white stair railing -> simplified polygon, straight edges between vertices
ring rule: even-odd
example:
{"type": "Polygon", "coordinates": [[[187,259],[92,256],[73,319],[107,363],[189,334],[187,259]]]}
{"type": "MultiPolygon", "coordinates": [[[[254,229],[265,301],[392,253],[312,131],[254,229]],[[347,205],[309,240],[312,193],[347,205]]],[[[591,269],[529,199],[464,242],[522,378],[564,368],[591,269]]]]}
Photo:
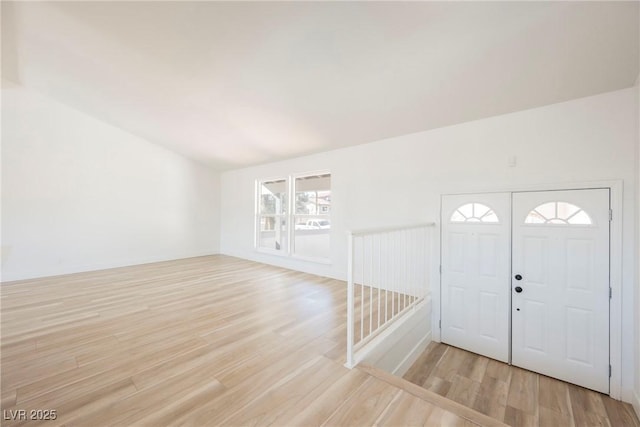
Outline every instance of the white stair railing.
{"type": "Polygon", "coordinates": [[[348,284],[347,307],[347,367],[352,368],[360,361],[359,352],[385,329],[409,313],[426,298],[429,291],[429,284],[434,222],[401,227],[372,229],[348,232],[348,284]]]}

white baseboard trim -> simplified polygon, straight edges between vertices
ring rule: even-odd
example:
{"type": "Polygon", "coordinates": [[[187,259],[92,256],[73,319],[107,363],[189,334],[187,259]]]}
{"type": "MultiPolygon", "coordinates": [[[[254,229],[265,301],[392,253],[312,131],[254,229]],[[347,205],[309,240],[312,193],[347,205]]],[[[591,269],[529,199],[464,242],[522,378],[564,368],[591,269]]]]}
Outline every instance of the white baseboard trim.
{"type": "Polygon", "coordinates": [[[190,253],[177,254],[151,257],[144,257],[134,258],[127,260],[115,260],[104,262],[65,265],[65,266],[53,269],[51,268],[39,271],[12,271],[8,273],[2,272],[0,283],[5,283],[66,275],[112,269],[126,267],[136,266],[161,262],[183,260],[194,258],[220,254],[215,251],[195,251],[190,253]]]}
{"type": "Polygon", "coordinates": [[[430,331],[411,351],[400,363],[392,372],[394,375],[402,377],[411,367],[425,350],[431,341],[432,334],[430,331]]]}
{"type": "Polygon", "coordinates": [[[294,257],[279,255],[275,255],[255,250],[251,252],[221,250],[219,254],[231,256],[264,264],[301,272],[343,281],[347,281],[346,272],[342,271],[334,265],[325,263],[319,263],[312,261],[294,257]]]}

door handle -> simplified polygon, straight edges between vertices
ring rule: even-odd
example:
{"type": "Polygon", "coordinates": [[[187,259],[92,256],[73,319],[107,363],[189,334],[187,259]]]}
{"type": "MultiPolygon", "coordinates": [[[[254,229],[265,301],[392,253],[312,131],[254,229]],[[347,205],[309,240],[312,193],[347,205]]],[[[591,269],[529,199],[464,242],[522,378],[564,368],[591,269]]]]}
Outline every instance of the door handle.
{"type": "Polygon", "coordinates": [[[520,274],[516,274],[515,277],[515,279],[519,281],[522,280],[522,276],[520,274]]]}
{"type": "Polygon", "coordinates": [[[515,292],[520,293],[523,291],[523,288],[519,286],[516,286],[515,288],[515,292]]]}

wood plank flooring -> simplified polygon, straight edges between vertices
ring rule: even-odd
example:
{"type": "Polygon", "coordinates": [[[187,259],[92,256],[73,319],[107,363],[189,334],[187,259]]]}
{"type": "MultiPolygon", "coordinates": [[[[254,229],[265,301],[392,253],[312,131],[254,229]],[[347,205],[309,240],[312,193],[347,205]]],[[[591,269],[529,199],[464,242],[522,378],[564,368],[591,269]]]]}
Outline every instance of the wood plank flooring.
{"type": "MultiPolygon", "coordinates": [[[[2,425],[133,426],[177,425],[184,426],[233,425],[395,425],[462,426],[481,425],[475,411],[455,413],[455,406],[445,409],[402,388],[402,382],[387,381],[360,369],[349,370],[343,367],[346,336],[346,283],[224,256],[210,256],[34,280],[6,283],[1,285],[1,369],[2,425]],[[40,421],[31,419],[31,410],[56,410],[56,420],[40,421]]],[[[572,398],[586,400],[591,397],[575,391],[572,398]]]]}
{"type": "Polygon", "coordinates": [[[640,427],[640,423],[630,404],[614,400],[605,395],[509,365],[444,344],[432,342],[404,376],[406,380],[474,409],[512,426],[571,427],[605,426],[614,427],[640,427]]]}

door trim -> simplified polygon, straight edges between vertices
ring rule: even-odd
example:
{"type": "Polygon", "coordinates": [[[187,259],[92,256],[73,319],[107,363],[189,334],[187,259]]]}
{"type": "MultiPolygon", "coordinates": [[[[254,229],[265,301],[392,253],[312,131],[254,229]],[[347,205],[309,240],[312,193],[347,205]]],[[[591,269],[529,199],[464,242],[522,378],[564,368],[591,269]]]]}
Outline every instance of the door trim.
{"type": "MultiPolygon", "coordinates": [[[[622,400],[622,297],[622,236],[623,180],[605,180],[571,183],[522,185],[518,187],[494,188],[470,188],[466,191],[455,191],[441,194],[439,214],[440,218],[439,233],[433,233],[438,240],[434,245],[440,253],[434,259],[436,263],[432,271],[438,272],[442,263],[442,196],[453,195],[506,192],[512,192],[575,190],[604,188],[610,190],[610,207],[613,212],[612,219],[610,223],[610,284],[612,291],[610,302],[609,325],[609,358],[611,367],[610,388],[610,396],[618,400],[622,400]]],[[[432,321],[432,341],[441,342],[439,323],[441,319],[441,275],[431,291],[433,300],[432,321]]]]}

